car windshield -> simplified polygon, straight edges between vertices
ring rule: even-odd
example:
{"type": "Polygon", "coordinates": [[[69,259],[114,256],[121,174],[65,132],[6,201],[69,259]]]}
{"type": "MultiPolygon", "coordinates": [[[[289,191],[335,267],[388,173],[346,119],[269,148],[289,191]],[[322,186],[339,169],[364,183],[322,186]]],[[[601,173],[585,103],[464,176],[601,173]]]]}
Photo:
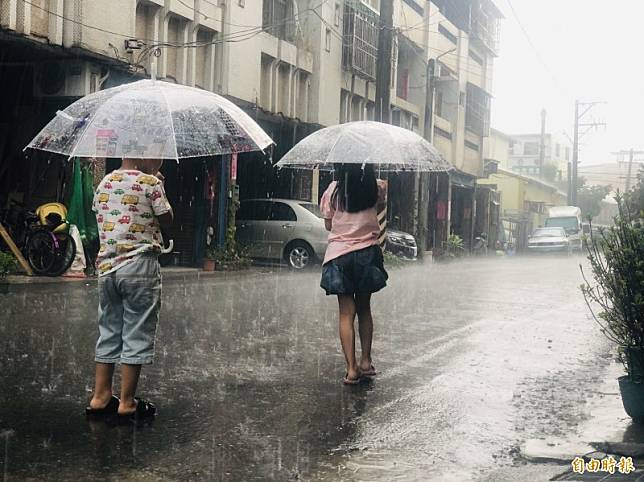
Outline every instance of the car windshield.
{"type": "Polygon", "coordinates": [[[311,203],[300,203],[300,205],[313,214],[319,218],[323,218],[322,214],[321,214],[319,206],[315,204],[311,203]]]}
{"type": "Polygon", "coordinates": [[[532,237],[556,237],[565,236],[565,229],[557,227],[552,228],[540,228],[535,230],[532,237]]]}
{"type": "Polygon", "coordinates": [[[576,232],[579,230],[578,219],[575,217],[556,217],[554,218],[548,218],[545,223],[547,227],[560,227],[565,229],[567,233],[576,232]]]}

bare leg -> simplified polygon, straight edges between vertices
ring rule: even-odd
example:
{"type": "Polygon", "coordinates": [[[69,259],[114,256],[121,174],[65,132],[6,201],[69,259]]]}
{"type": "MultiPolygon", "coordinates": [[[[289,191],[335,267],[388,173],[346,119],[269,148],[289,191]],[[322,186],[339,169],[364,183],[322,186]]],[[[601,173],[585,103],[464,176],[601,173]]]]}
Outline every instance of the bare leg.
{"type": "Polygon", "coordinates": [[[371,294],[356,294],[356,308],[358,319],[359,329],[359,333],[361,344],[361,355],[360,368],[362,371],[366,371],[370,370],[372,362],[371,356],[371,352],[373,333],[373,322],[370,304],[371,294]]]}
{"type": "Polygon", "coordinates": [[[93,395],[90,401],[90,407],[93,409],[101,409],[106,407],[112,396],[112,384],[114,369],[114,364],[110,364],[97,362],[95,368],[95,387],[93,395]]]}
{"type": "Polygon", "coordinates": [[[141,370],[141,365],[135,365],[121,364],[121,374],[122,378],[121,385],[121,397],[118,412],[120,415],[124,415],[134,413],[136,408],[136,403],[134,399],[138,383],[141,370]]]}
{"type": "Polygon", "coordinates": [[[352,295],[338,295],[339,309],[339,331],[342,348],[344,353],[347,367],[347,377],[350,379],[355,379],[359,377],[359,373],[355,355],[355,336],[354,323],[356,312],[355,302],[352,295]]]}

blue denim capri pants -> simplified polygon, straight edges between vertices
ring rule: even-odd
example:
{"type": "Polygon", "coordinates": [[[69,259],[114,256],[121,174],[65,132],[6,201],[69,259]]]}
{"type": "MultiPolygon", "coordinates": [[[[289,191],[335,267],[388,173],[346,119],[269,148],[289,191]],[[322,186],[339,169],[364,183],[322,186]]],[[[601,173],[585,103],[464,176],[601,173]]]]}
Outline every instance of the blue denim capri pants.
{"type": "Polygon", "coordinates": [[[135,365],[150,364],[153,360],[155,339],[161,302],[161,281],[160,268],[157,255],[151,253],[139,255],[132,261],[113,272],[99,277],[98,285],[99,297],[99,336],[96,346],[95,362],[103,363],[121,363],[135,365]]]}

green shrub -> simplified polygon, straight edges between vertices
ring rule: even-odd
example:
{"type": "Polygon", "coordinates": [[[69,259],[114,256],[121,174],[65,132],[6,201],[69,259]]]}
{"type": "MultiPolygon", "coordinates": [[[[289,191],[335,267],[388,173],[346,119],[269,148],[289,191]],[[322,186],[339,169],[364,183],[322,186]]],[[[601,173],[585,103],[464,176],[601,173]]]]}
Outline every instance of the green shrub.
{"type": "Polygon", "coordinates": [[[218,267],[225,270],[236,270],[246,268],[252,265],[251,259],[238,249],[234,248],[233,249],[219,248],[207,248],[206,257],[215,261],[218,267]]]}
{"type": "Polygon", "coordinates": [[[644,348],[644,229],[643,220],[640,213],[634,213],[621,196],[617,196],[619,214],[615,219],[615,225],[600,232],[601,239],[587,244],[588,257],[592,274],[592,281],[588,280],[582,268],[585,283],[580,287],[594,318],[600,326],[603,333],[620,347],[619,354],[621,361],[627,364],[623,354],[634,348],[639,349],[644,348]]]}
{"type": "Polygon", "coordinates": [[[13,273],[16,268],[16,260],[12,254],[4,251],[0,251],[0,279],[5,278],[9,274],[13,273]]]}
{"type": "Polygon", "coordinates": [[[455,234],[450,234],[447,238],[445,255],[448,257],[460,257],[465,253],[465,249],[463,239],[459,236],[455,234]]]}
{"type": "Polygon", "coordinates": [[[384,249],[383,254],[384,263],[387,268],[394,268],[401,267],[405,262],[404,260],[390,252],[384,249]]]}

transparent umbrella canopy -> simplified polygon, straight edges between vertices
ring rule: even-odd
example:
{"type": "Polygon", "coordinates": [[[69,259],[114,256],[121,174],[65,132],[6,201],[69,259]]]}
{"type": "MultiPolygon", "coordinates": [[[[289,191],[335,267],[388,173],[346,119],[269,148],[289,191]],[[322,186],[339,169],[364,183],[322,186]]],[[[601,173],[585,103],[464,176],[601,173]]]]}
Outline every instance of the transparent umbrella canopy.
{"type": "Polygon", "coordinates": [[[108,89],[83,97],[58,113],[26,147],[73,157],[91,157],[179,159],[263,150],[274,142],[252,118],[231,102],[219,95],[198,89],[156,80],[143,80],[108,89]]]}
{"type": "Polygon", "coordinates": [[[328,127],[315,132],[305,138],[296,145],[277,163],[275,167],[310,168],[319,167],[324,168],[339,163],[371,164],[383,171],[413,171],[430,172],[447,171],[453,168],[432,144],[413,132],[396,126],[372,121],[359,121],[328,127]]]}

